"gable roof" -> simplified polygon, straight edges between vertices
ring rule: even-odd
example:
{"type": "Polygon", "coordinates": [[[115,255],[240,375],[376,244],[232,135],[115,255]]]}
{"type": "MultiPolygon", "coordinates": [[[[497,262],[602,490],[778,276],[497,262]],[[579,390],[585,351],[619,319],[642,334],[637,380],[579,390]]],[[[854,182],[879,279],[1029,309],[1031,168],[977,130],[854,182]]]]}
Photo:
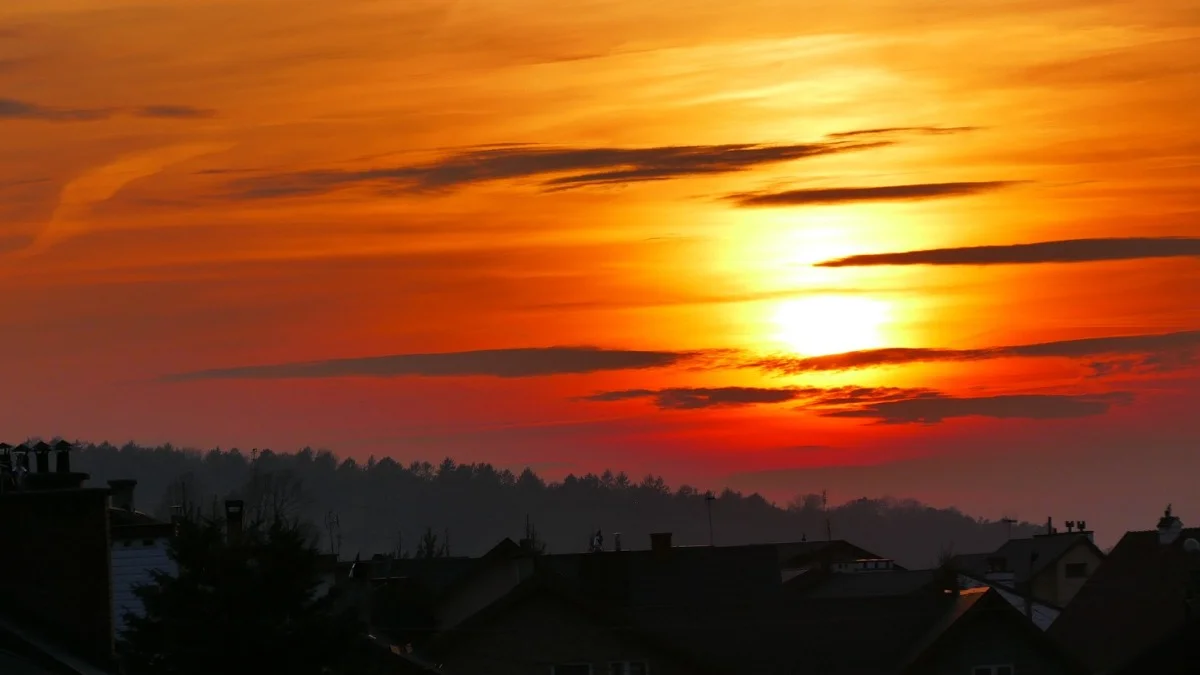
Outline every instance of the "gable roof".
{"type": "Polygon", "coordinates": [[[1181,628],[1186,617],[1184,602],[1191,566],[1195,564],[1183,550],[1182,543],[1189,538],[1200,538],[1200,528],[1185,529],[1171,545],[1160,544],[1157,531],[1128,532],[1112,550],[1104,562],[1086,582],[1048,631],[1050,636],[1096,671],[1107,670],[1122,665],[1181,628]]]}
{"type": "Polygon", "coordinates": [[[1117,675],[1194,675],[1200,672],[1200,620],[1192,620],[1165,640],[1158,642],[1142,652],[1117,671],[1117,675]]]}
{"type": "Polygon", "coordinates": [[[890,597],[908,595],[926,590],[937,581],[938,570],[887,570],[853,573],[823,575],[819,582],[808,587],[804,595],[809,598],[846,598],[869,597],[890,597]]]}
{"type": "Polygon", "coordinates": [[[1016,583],[1020,584],[1026,582],[1054,564],[1068,552],[1076,547],[1081,545],[1090,547],[1099,557],[1104,558],[1104,554],[1091,540],[1086,533],[1058,533],[1049,535],[1040,535],[1028,538],[1009,540],[992,554],[984,558],[999,557],[1005,558],[1009,571],[1014,573],[1016,583]]]}
{"type": "Polygon", "coordinates": [[[1087,672],[1085,666],[1056,644],[998,593],[995,589],[982,587],[960,591],[952,611],[933,626],[922,642],[918,643],[903,668],[902,672],[921,672],[921,666],[937,655],[939,640],[950,640],[969,627],[986,613],[990,618],[998,618],[1005,621],[1035,649],[1073,675],[1082,675],[1087,672]]]}
{"type": "Polygon", "coordinates": [[[673,645],[640,631],[628,615],[617,610],[591,602],[568,581],[545,569],[541,569],[520,583],[511,591],[453,627],[440,633],[422,646],[422,651],[435,659],[452,651],[454,647],[494,622],[501,620],[506,613],[534,599],[547,598],[593,622],[598,629],[617,634],[622,638],[640,643],[697,673],[716,673],[709,665],[693,660],[690,655],[673,645]]]}

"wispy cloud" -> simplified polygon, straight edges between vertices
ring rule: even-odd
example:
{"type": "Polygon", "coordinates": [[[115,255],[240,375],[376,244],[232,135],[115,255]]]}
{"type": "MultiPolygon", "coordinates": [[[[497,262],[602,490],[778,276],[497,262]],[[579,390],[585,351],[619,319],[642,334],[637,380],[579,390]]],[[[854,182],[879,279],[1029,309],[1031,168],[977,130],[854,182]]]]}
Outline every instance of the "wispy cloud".
{"type": "Polygon", "coordinates": [[[911,126],[907,127],[885,127],[855,130],[828,134],[827,137],[836,139],[855,138],[867,136],[875,136],[899,134],[947,135],[977,131],[980,127],[968,126],[951,127],[929,126],[911,126]]]}
{"type": "Polygon", "coordinates": [[[244,198],[261,198],[318,194],[358,185],[425,191],[451,189],[481,182],[536,178],[544,190],[560,190],[610,184],[656,181],[743,171],[760,166],[837,153],[881,147],[889,142],[830,141],[825,142],[783,145],[745,144],[678,146],[635,148],[569,148],[534,145],[506,144],[474,148],[450,155],[430,163],[361,170],[300,172],[239,179],[232,183],[234,195],[244,198]]]}
{"type": "Polygon", "coordinates": [[[1200,256],[1200,238],[1186,237],[1131,237],[1127,238],[1100,238],[1065,240],[1020,244],[946,248],[875,254],[858,255],[816,263],[817,267],[847,267],[897,265],[975,265],[1069,263],[1200,256]]]}
{"type": "Polygon", "coordinates": [[[685,410],[777,404],[791,402],[799,403],[798,409],[826,417],[867,419],[886,424],[939,423],[951,418],[978,416],[994,418],[1057,419],[1103,415],[1113,406],[1132,402],[1132,395],[1126,392],[1077,395],[1015,394],[975,397],[958,397],[923,388],[872,387],[848,386],[831,388],[803,387],[768,388],[750,387],[640,389],[602,392],[582,398],[589,401],[604,402],[646,399],[662,410],[685,410]]]}
{"type": "Polygon", "coordinates": [[[1073,395],[1020,394],[979,397],[957,397],[938,395],[871,403],[859,407],[823,412],[822,416],[869,419],[885,424],[940,423],[950,418],[973,417],[986,417],[1000,419],[1067,419],[1104,415],[1112,406],[1132,403],[1133,395],[1128,392],[1110,392],[1101,394],[1073,395]]]}
{"type": "Polygon", "coordinates": [[[688,410],[719,407],[733,407],[803,401],[806,408],[857,406],[870,403],[936,396],[936,392],[927,389],[909,388],[844,386],[831,388],[809,387],[744,387],[637,389],[601,392],[584,397],[580,400],[604,402],[644,399],[651,400],[656,407],[666,410],[688,410]]]}
{"type": "Polygon", "coordinates": [[[744,361],[742,367],[755,368],[783,374],[849,370],[916,363],[977,361],[1004,358],[1057,358],[1076,359],[1106,357],[1138,357],[1132,360],[1143,367],[1163,369],[1191,362],[1187,357],[1200,350],[1200,331],[1184,331],[1171,333],[1101,337],[974,349],[888,348],[857,351],[814,357],[772,356],[744,361]]]}
{"type": "Polygon", "coordinates": [[[151,105],[133,109],[129,112],[135,116],[148,118],[185,119],[210,118],[216,115],[216,110],[177,105],[151,105]]]}
{"type": "Polygon", "coordinates": [[[122,114],[145,118],[174,118],[181,119],[210,117],[216,113],[211,110],[175,105],[153,105],[130,108],[71,108],[46,106],[16,99],[0,98],[0,120],[32,120],[50,122],[87,122],[107,119],[122,114]]]}
{"type": "Polygon", "coordinates": [[[501,349],[438,353],[418,353],[214,369],[164,376],[161,380],[176,382],[221,379],[278,379],[368,377],[456,377],[479,376],[514,378],[660,368],[677,365],[704,357],[704,352],[646,351],[560,346],[556,347],[501,349]]]}
{"type": "Polygon", "coordinates": [[[1019,181],[987,181],[983,182],[951,182],[862,187],[840,187],[801,189],[773,192],[740,193],[729,195],[727,199],[742,207],[797,206],[879,201],[909,201],[964,196],[999,190],[1019,183],[1019,181]]]}

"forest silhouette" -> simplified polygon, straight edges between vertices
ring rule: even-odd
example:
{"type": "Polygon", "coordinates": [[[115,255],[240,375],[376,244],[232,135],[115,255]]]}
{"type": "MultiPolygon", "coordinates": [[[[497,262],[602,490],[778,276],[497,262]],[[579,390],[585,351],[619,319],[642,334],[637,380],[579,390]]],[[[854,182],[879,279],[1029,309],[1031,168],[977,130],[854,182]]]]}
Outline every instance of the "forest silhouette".
{"type": "Polygon", "coordinates": [[[935,508],[910,499],[864,497],[835,505],[816,494],[799,495],[786,505],[727,489],[706,500],[706,493],[685,484],[673,490],[660,475],[634,479],[621,472],[567,476],[559,482],[546,481],[528,468],[518,473],[483,463],[461,465],[448,457],[439,463],[415,462],[404,465],[390,458],[359,461],[308,448],[295,452],[179,449],[169,444],[155,447],[78,443],[76,469],[90,473],[90,485],[103,486],[110,479],[136,478],[135,508],[166,520],[174,506],[201,513],[215,512],[224,498],[244,498],[249,516],[291,518],[303,524],[324,552],[335,551],[345,560],[377,554],[406,556],[425,554],[435,542],[438,555],[478,556],[506,537],[518,540],[534,527],[549,554],[587,551],[596,532],[602,531],[609,548],[618,532],[626,549],[648,548],[651,532],[672,532],[676,545],[704,545],[710,543],[709,514],[711,508],[712,542],[721,545],[841,538],[911,568],[933,567],[946,554],[992,551],[1010,537],[1027,537],[1038,531],[1036,525],[973,518],[954,508],[935,508]]]}

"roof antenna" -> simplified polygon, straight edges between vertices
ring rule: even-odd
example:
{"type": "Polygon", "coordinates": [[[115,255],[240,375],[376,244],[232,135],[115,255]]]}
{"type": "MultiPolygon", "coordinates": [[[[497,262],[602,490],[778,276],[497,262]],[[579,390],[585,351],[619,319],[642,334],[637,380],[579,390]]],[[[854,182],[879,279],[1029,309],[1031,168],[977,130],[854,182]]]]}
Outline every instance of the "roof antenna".
{"type": "Polygon", "coordinates": [[[827,501],[827,490],[823,490],[821,495],[822,503],[822,509],[825,516],[825,523],[826,527],[827,541],[832,541],[832,534],[831,521],[828,510],[827,501]]]}

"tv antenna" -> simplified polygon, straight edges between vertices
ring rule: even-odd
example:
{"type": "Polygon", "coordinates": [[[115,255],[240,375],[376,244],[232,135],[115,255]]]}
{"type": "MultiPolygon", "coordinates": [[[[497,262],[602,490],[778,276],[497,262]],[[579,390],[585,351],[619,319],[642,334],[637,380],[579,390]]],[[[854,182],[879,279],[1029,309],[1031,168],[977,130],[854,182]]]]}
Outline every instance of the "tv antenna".
{"type": "Polygon", "coordinates": [[[329,539],[330,547],[330,552],[335,556],[340,555],[340,549],[342,541],[342,537],[340,527],[340,519],[337,513],[330,509],[325,516],[325,524],[329,539]]]}

